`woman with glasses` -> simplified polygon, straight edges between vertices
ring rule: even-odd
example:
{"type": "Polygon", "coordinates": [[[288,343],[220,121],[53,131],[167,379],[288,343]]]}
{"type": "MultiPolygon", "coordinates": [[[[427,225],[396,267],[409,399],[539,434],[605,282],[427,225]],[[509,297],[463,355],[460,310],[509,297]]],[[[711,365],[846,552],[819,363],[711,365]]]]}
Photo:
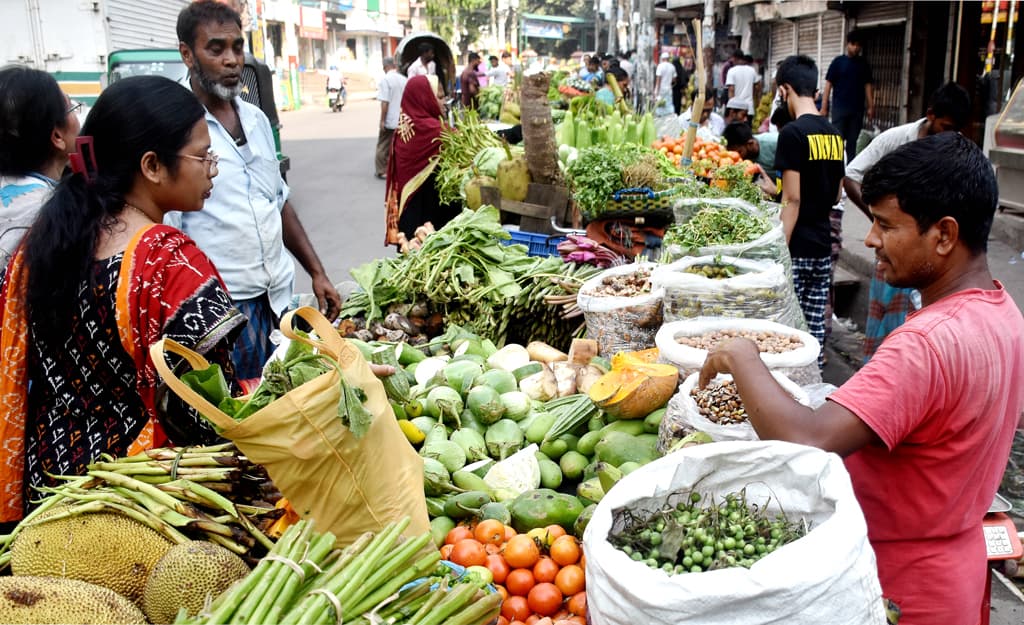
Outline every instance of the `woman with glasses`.
{"type": "Polygon", "coordinates": [[[210,193],[217,170],[202,106],[187,88],[161,77],[133,77],[116,82],[102,93],[81,129],[77,152],[71,155],[72,174],[57,185],[9,266],[0,290],[0,443],[5,451],[0,460],[0,521],[15,521],[32,507],[33,488],[52,483],[51,475],[81,474],[103,452],[119,457],[169,443],[183,445],[215,441],[216,435],[201,417],[172,397],[165,403],[158,401],[158,377],[148,357],[148,347],[161,337],[171,337],[221,366],[233,381],[229,348],[247,320],[235,309],[214,266],[184,233],[161,222],[168,211],[200,211],[210,193]]]}
{"type": "Polygon", "coordinates": [[[0,141],[0,274],[24,236],[42,204],[49,196],[65,168],[80,128],[76,110],[82,105],[73,102],[62,92],[55,79],[49,73],[19,66],[0,68],[0,141]]]}

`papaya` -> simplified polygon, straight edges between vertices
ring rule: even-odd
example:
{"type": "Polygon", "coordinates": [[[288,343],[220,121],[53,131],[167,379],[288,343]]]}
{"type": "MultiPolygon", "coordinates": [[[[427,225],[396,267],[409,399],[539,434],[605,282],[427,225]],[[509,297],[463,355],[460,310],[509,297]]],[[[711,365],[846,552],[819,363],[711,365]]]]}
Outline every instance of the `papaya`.
{"type": "Polygon", "coordinates": [[[621,432],[612,431],[604,434],[595,447],[596,456],[599,461],[606,462],[616,467],[628,462],[634,462],[642,465],[651,462],[659,457],[656,448],[657,436],[651,435],[632,436],[621,432]]]}
{"type": "Polygon", "coordinates": [[[583,506],[577,498],[571,495],[559,493],[553,490],[543,488],[524,492],[513,500],[509,506],[509,511],[512,517],[512,526],[518,533],[526,533],[533,529],[555,524],[559,525],[568,531],[572,530],[575,522],[583,510],[583,506]]]}
{"type": "MultiPolygon", "coordinates": [[[[588,391],[588,395],[594,403],[612,417],[619,419],[641,419],[665,405],[674,393],[678,384],[678,371],[674,366],[647,362],[640,356],[634,356],[629,353],[619,353],[612,358],[612,369],[597,380],[588,391]]],[[[635,354],[643,354],[651,350],[646,350],[635,354]]]]}

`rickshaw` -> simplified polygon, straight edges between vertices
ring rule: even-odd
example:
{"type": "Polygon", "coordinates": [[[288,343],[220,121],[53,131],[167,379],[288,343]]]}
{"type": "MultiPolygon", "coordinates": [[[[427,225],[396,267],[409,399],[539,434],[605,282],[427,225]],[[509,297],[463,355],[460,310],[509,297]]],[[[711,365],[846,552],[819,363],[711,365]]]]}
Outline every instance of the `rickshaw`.
{"type": "Polygon", "coordinates": [[[408,67],[419,57],[419,45],[425,42],[433,47],[438,80],[446,98],[450,98],[454,95],[456,70],[453,54],[446,41],[434,33],[425,31],[412,32],[401,40],[396,50],[396,59],[399,73],[406,75],[408,67]]]}

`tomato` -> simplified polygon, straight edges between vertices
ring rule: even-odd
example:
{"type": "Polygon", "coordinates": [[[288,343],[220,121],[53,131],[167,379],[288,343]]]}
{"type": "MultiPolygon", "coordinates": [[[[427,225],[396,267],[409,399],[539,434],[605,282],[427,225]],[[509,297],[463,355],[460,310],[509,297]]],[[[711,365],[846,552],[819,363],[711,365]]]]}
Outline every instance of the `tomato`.
{"type": "Polygon", "coordinates": [[[731,158],[727,157],[723,157],[719,162],[719,166],[724,167],[729,166],[734,164],[734,162],[731,158]]]}
{"type": "Polygon", "coordinates": [[[570,564],[558,571],[555,581],[556,586],[567,596],[576,594],[584,590],[585,586],[585,571],[576,564],[570,564]]]}
{"type": "Polygon", "coordinates": [[[491,571],[495,584],[502,584],[506,581],[507,576],[511,569],[505,560],[501,555],[488,555],[487,557],[485,566],[491,571]]]}
{"type": "Polygon", "coordinates": [[[578,563],[581,556],[581,550],[575,537],[567,535],[559,538],[553,542],[549,551],[552,558],[555,562],[562,566],[578,563]]]}
{"type": "Polygon", "coordinates": [[[454,544],[444,544],[440,550],[441,555],[442,559],[446,560],[450,560],[451,554],[454,548],[454,544]]]}
{"type": "Polygon", "coordinates": [[[497,621],[497,625],[509,625],[509,620],[503,616],[499,616],[497,621]]]}
{"type": "Polygon", "coordinates": [[[567,606],[570,612],[575,615],[585,615],[587,608],[587,598],[586,591],[582,591],[573,595],[569,600],[567,606]]]}
{"type": "Polygon", "coordinates": [[[493,555],[501,553],[502,549],[501,545],[491,544],[488,543],[484,545],[485,550],[488,555],[493,555]]]}
{"type": "Polygon", "coordinates": [[[539,559],[533,568],[534,579],[538,582],[554,582],[560,570],[559,565],[549,557],[545,556],[539,559]]]}
{"type": "Polygon", "coordinates": [[[527,535],[516,535],[506,543],[503,554],[510,567],[517,568],[522,568],[531,567],[536,563],[540,556],[539,548],[531,537],[527,535]]]}
{"type": "Polygon", "coordinates": [[[481,543],[486,545],[488,544],[499,545],[504,542],[504,524],[497,520],[493,519],[487,519],[479,523],[474,530],[474,538],[481,543]]]}
{"type": "Polygon", "coordinates": [[[571,615],[566,618],[556,621],[555,621],[554,625],[587,625],[586,617],[579,615],[571,615]]]}
{"type": "Polygon", "coordinates": [[[458,526],[449,531],[445,539],[445,544],[451,544],[453,545],[461,540],[474,537],[471,529],[465,526],[458,526]]]}
{"type": "Polygon", "coordinates": [[[469,538],[458,541],[455,545],[450,557],[451,561],[462,566],[468,567],[477,565],[482,566],[486,564],[487,554],[482,544],[474,539],[469,538]]]}
{"type": "Polygon", "coordinates": [[[531,612],[526,598],[518,596],[513,596],[502,602],[501,615],[512,621],[524,621],[530,616],[531,612]]]}
{"type": "Polygon", "coordinates": [[[541,616],[536,614],[532,614],[526,621],[526,625],[535,625],[541,620],[541,616]]]}
{"type": "Polygon", "coordinates": [[[513,537],[517,535],[516,530],[510,525],[505,527],[505,535],[504,537],[506,543],[513,537]]]}
{"type": "Polygon", "coordinates": [[[502,596],[502,601],[506,600],[510,596],[505,586],[499,584],[495,584],[495,587],[500,595],[502,596]]]}
{"type": "Polygon", "coordinates": [[[510,595],[515,596],[526,597],[535,584],[535,580],[531,569],[514,569],[508,573],[505,581],[505,585],[510,595]]]}
{"type": "Polygon", "coordinates": [[[546,616],[550,616],[555,614],[562,608],[563,595],[561,591],[553,584],[545,582],[536,584],[530,591],[528,595],[528,606],[534,612],[546,616]]]}
{"type": "Polygon", "coordinates": [[[537,620],[535,621],[535,625],[553,625],[552,619],[548,617],[542,617],[537,616],[537,620]]]}

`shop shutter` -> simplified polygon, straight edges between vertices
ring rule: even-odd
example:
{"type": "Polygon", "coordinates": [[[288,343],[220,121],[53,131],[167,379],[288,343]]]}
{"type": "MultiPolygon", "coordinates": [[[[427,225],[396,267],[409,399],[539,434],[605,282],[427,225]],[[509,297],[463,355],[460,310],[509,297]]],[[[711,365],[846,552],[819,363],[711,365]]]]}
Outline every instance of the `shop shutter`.
{"type": "Polygon", "coordinates": [[[189,4],[189,0],[108,0],[106,6],[110,37],[111,50],[155,48],[178,48],[176,25],[178,13],[189,4]]]}
{"type": "Polygon", "coordinates": [[[779,63],[787,57],[796,53],[796,23],[791,21],[776,21],[771,24],[771,42],[770,49],[769,64],[766,70],[766,80],[770,81],[774,74],[779,63]]]}
{"type": "Polygon", "coordinates": [[[908,18],[909,2],[866,2],[857,4],[859,9],[855,16],[856,27],[867,27],[874,24],[893,23],[899,21],[904,21],[908,18]]]}
{"type": "Polygon", "coordinates": [[[907,68],[903,67],[905,52],[905,24],[895,24],[874,27],[867,27],[861,30],[863,42],[863,54],[871,69],[874,83],[876,117],[879,127],[884,130],[905,122],[905,114],[900,95],[905,92],[905,80],[907,68]]]}
{"type": "Polygon", "coordinates": [[[843,15],[838,12],[830,11],[822,14],[822,28],[820,70],[820,79],[819,84],[823,86],[828,67],[833,59],[845,53],[845,27],[843,15]]]}

